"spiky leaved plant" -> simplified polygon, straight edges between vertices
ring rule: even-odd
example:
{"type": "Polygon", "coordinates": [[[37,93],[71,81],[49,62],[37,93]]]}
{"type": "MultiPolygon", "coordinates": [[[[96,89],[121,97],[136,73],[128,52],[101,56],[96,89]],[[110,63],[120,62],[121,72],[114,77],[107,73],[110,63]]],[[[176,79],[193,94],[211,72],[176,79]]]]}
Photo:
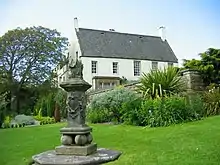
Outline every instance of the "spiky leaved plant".
{"type": "Polygon", "coordinates": [[[152,70],[148,73],[143,73],[142,77],[140,79],[140,83],[137,87],[138,92],[142,93],[144,96],[145,97],[152,97],[150,98],[162,97],[164,96],[178,93],[184,89],[184,84],[179,75],[177,68],[173,67],[165,67],[162,69],[156,70],[152,70]]]}

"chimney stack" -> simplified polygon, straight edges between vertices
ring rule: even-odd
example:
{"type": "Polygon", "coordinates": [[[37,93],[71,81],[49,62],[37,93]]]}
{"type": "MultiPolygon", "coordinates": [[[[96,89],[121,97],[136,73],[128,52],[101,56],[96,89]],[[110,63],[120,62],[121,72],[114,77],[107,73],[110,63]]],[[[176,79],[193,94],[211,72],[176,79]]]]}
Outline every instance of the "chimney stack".
{"type": "Polygon", "coordinates": [[[74,28],[77,30],[75,31],[79,31],[78,20],[76,16],[74,19],[74,28]]]}
{"type": "Polygon", "coordinates": [[[166,39],[165,32],[165,27],[164,26],[160,26],[159,29],[159,33],[162,40],[163,41],[167,40],[166,39]]]}

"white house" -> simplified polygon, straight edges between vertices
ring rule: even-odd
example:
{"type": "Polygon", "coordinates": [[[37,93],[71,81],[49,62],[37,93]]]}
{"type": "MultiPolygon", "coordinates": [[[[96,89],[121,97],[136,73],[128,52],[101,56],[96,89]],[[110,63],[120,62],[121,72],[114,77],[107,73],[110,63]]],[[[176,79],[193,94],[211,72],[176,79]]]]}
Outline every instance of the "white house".
{"type": "MultiPolygon", "coordinates": [[[[132,34],[117,32],[112,29],[108,31],[82,28],[79,28],[77,18],[74,19],[75,29],[75,39],[71,43],[69,49],[69,56],[79,58],[82,62],[84,66],[83,75],[84,79],[92,85],[93,89],[106,88],[120,84],[119,83],[121,78],[124,77],[129,80],[138,80],[143,72],[148,72],[152,69],[156,69],[164,67],[171,65],[178,66],[178,60],[168,43],[163,34],[159,37],[160,36],[155,36],[132,34]]],[[[64,81],[67,77],[65,73],[66,68],[62,68],[56,72],[60,72],[58,78],[58,82],[64,81]]],[[[164,26],[159,29],[164,31],[164,26]]]]}

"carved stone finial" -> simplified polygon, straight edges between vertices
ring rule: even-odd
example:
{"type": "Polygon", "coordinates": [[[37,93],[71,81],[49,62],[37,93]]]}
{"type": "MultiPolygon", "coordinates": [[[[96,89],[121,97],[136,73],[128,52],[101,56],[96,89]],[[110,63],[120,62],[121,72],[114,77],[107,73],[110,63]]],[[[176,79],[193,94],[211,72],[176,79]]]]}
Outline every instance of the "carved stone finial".
{"type": "Polygon", "coordinates": [[[71,59],[69,63],[69,79],[76,78],[81,78],[82,80],[83,76],[83,66],[82,62],[77,59],[74,61],[74,59],[71,59]]]}

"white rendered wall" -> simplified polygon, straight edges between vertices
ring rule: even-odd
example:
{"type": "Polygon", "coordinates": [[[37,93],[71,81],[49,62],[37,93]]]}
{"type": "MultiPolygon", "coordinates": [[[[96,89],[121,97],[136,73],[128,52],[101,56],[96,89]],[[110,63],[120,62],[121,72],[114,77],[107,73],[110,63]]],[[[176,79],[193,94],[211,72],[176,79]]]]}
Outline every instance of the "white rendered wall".
{"type": "MultiPolygon", "coordinates": [[[[139,76],[134,76],[134,60],[130,59],[124,59],[104,58],[99,58],[83,57],[82,55],[81,59],[84,66],[83,74],[84,79],[89,83],[92,84],[92,78],[95,76],[106,76],[121,77],[123,76],[129,80],[137,80],[141,77],[139,76]],[[97,61],[97,74],[91,73],[91,61],[97,61]],[[118,62],[118,74],[113,74],[112,62],[118,62]]],[[[141,60],[141,73],[143,73],[143,72],[147,73],[151,70],[152,66],[152,62],[147,60],[141,60]]],[[[158,68],[162,69],[163,68],[168,66],[168,62],[158,62],[158,68]]],[[[174,63],[174,66],[178,66],[178,63],[174,63]]]]}

